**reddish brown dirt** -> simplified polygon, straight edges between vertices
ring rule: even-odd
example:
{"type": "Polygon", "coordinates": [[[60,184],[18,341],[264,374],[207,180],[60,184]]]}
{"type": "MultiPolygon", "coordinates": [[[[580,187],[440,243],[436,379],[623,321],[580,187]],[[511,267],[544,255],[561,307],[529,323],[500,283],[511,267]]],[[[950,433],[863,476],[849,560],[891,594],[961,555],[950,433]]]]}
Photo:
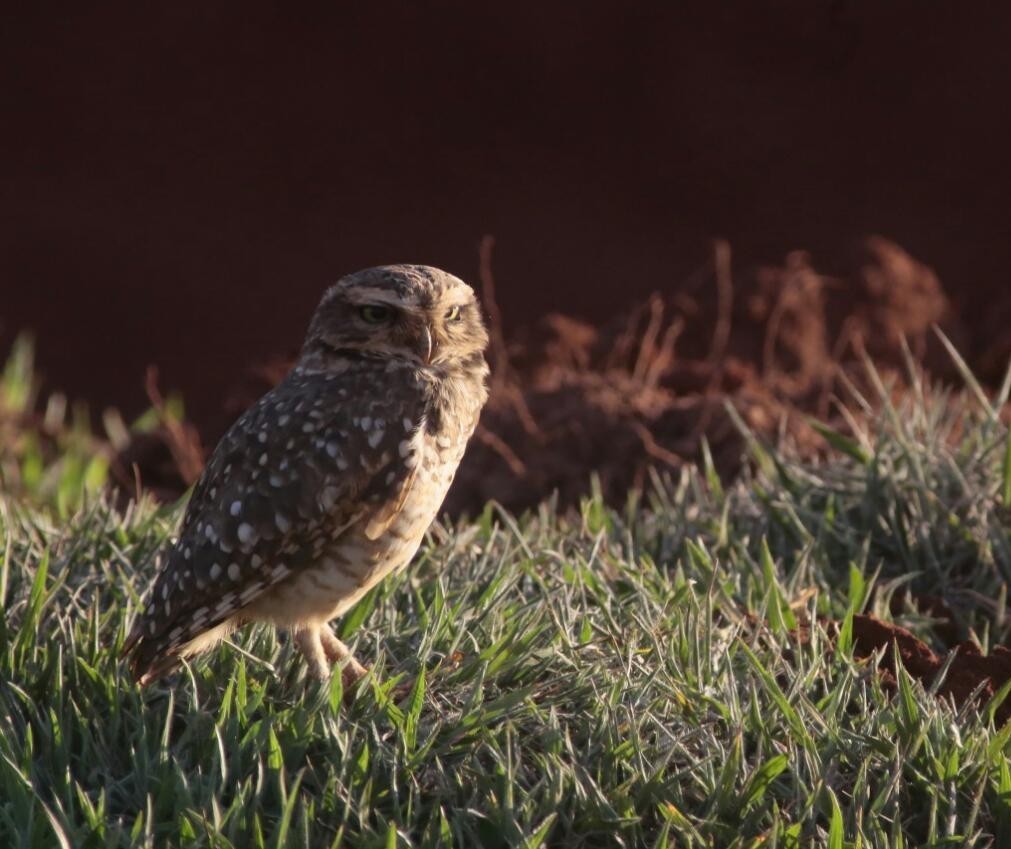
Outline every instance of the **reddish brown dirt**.
{"type": "MultiPolygon", "coordinates": [[[[935,274],[891,242],[875,237],[860,245],[847,278],[821,275],[803,252],[790,254],[782,266],[768,266],[732,279],[726,260],[728,248],[718,243],[711,264],[692,286],[668,297],[658,295],[598,328],[567,316],[550,314],[506,343],[499,332],[490,355],[493,366],[492,395],[445,506],[450,513],[474,512],[491,498],[514,510],[529,508],[556,491],[563,505],[572,504],[589,489],[590,473],[597,474],[606,497],[617,502],[644,480],[650,466],[672,469],[700,459],[700,438],[707,439],[718,471],[730,477],[743,460],[743,440],[725,408],[729,402],[754,432],[768,440],[786,439],[805,455],[823,451],[826,445],[807,423],[808,414],[831,420],[836,396],[849,397],[839,377],[867,390],[861,357],[870,354],[879,370],[894,377],[899,388],[907,376],[902,341],[935,378],[957,380],[957,372],[930,328],[937,324],[958,345],[966,339],[966,328],[935,274]]],[[[132,464],[139,466],[144,483],[168,494],[181,493],[199,471],[200,445],[185,446],[179,439],[195,440],[195,432],[175,428],[137,442],[120,457],[119,476],[133,485],[132,464]]],[[[283,376],[290,362],[279,360],[251,370],[226,396],[222,427],[283,376]]],[[[490,262],[485,262],[484,296],[495,314],[490,262]]],[[[149,395],[157,402],[156,388],[149,383],[149,395]]]]}
{"type": "MultiPolygon", "coordinates": [[[[949,698],[958,708],[973,700],[974,707],[982,707],[1011,677],[1011,650],[1004,646],[995,646],[989,655],[984,656],[976,643],[969,641],[952,642],[946,653],[938,654],[907,629],[872,615],[858,614],[853,619],[853,654],[857,659],[879,658],[877,667],[883,689],[890,694],[897,693],[896,650],[906,672],[928,689],[934,685],[939,674],[954,652],[954,657],[943,681],[935,691],[939,698],[949,698]]],[[[939,635],[946,627],[944,620],[948,607],[937,599],[918,597],[913,602],[922,609],[930,609],[940,617],[939,627],[935,627],[933,632],[939,635]]],[[[1011,700],[1006,700],[995,709],[994,718],[1001,724],[1011,719],[1011,700]]],[[[794,635],[802,646],[810,642],[810,627],[807,623],[799,625],[794,635]]],[[[836,621],[822,621],[828,635],[833,642],[838,636],[840,623],[836,621]]],[[[749,614],[746,619],[751,628],[762,631],[767,628],[766,624],[749,614]]],[[[795,654],[788,647],[783,654],[788,662],[793,662],[795,654]]]]}
{"type": "Polygon", "coordinates": [[[564,316],[550,315],[511,345],[506,369],[500,365],[478,436],[465,458],[447,505],[454,512],[473,507],[492,497],[514,510],[528,507],[555,490],[567,505],[587,490],[589,471],[598,474],[605,494],[619,501],[630,487],[641,483],[649,466],[676,467],[699,459],[700,436],[707,438],[718,470],[731,476],[742,461],[742,437],[730,420],[724,405],[729,401],[758,435],[774,440],[782,433],[803,453],[817,452],[825,446],[804,420],[808,413],[831,418],[834,396],[845,395],[838,378],[845,371],[858,386],[866,382],[859,358],[868,353],[883,372],[896,374],[901,385],[905,370],[902,337],[935,377],[955,379],[955,370],[930,328],[937,323],[957,344],[965,338],[965,330],[935,274],[893,244],[876,237],[862,245],[849,277],[827,277],[817,272],[806,255],[794,252],[781,267],[764,267],[734,280],[720,260],[726,246],[717,245],[711,272],[695,287],[667,297],[658,296],[598,329],[564,316]]]}
{"type": "MultiPolygon", "coordinates": [[[[857,657],[868,657],[880,650],[885,650],[879,666],[886,689],[893,691],[897,688],[895,658],[896,650],[906,671],[926,687],[931,686],[947,659],[936,654],[923,642],[906,629],[867,615],[856,615],[853,622],[854,652],[857,657]]],[[[949,650],[958,654],[937,692],[939,697],[951,697],[957,705],[963,705],[975,692],[981,705],[1011,678],[1011,650],[997,645],[989,656],[983,656],[975,642],[962,641],[949,650]]],[[[1002,723],[1011,718],[1011,704],[1006,700],[996,709],[995,718],[1002,723]]]]}

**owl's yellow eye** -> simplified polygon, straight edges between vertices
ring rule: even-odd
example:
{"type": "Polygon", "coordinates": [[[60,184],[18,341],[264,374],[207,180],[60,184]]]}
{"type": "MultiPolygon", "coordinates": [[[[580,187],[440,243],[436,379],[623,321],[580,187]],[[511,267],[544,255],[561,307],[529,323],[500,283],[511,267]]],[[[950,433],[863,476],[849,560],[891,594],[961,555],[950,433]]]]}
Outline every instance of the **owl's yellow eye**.
{"type": "Polygon", "coordinates": [[[460,320],[461,316],[461,310],[459,306],[454,306],[449,309],[446,314],[446,321],[456,321],[460,320]]]}
{"type": "Polygon", "coordinates": [[[383,305],[369,304],[360,307],[359,314],[364,321],[371,324],[378,324],[387,321],[392,315],[392,308],[383,305]]]}

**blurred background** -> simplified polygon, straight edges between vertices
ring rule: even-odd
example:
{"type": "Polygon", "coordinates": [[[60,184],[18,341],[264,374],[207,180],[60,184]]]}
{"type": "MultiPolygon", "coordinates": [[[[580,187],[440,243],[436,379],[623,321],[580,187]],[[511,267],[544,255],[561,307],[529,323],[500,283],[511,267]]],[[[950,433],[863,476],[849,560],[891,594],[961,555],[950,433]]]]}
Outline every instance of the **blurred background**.
{"type": "MultiPolygon", "coordinates": [[[[556,350],[536,341],[546,315],[560,312],[586,324],[550,325],[575,365],[600,362],[596,332],[616,315],[632,315],[653,291],[664,293],[664,322],[681,306],[672,350],[695,358],[721,366],[700,378],[702,388],[735,390],[724,356],[736,352],[747,366],[744,321],[761,321],[751,377],[770,373],[768,317],[782,313],[784,285],[767,276],[815,281],[821,353],[846,346],[833,304],[868,296],[865,326],[873,334],[882,304],[899,315],[943,322],[986,380],[999,380],[1011,345],[1011,172],[1006,115],[1011,7],[898,0],[772,0],[760,3],[440,3],[117,5],[22,6],[6,12],[0,54],[4,124],[0,188],[0,352],[22,331],[33,331],[42,380],[98,408],[114,404],[131,416],[148,406],[144,371],[157,364],[161,386],[182,392],[188,417],[211,444],[234,414],[251,370],[295,353],[320,292],[343,273],[370,265],[404,261],[436,264],[479,284],[479,245],[486,234],[496,239],[491,264],[506,337],[527,342],[526,352],[556,350]],[[733,308],[718,299],[721,268],[737,288],[733,308]],[[721,311],[740,315],[724,341],[715,329],[721,311]],[[888,294],[900,283],[914,300],[888,294]]],[[[773,394],[798,398],[811,388],[783,384],[773,394]]],[[[646,405],[636,415],[648,425],[659,418],[646,405]]],[[[681,400],[688,394],[683,383],[667,388],[681,400]]],[[[807,333],[802,309],[792,332],[807,333]]]]}

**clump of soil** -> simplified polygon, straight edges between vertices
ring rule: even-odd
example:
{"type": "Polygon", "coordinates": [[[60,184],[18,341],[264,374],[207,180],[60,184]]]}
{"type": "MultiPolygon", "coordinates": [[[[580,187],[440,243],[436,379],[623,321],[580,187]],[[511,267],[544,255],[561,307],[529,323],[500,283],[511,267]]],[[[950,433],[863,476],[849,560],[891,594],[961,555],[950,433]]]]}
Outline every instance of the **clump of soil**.
{"type": "MultiPolygon", "coordinates": [[[[894,695],[898,688],[896,656],[900,659],[903,670],[929,690],[936,685],[936,697],[950,699],[958,708],[970,701],[978,708],[986,704],[1011,677],[1011,649],[1000,645],[994,646],[989,655],[983,655],[977,643],[967,640],[945,644],[951,647],[943,654],[938,654],[921,639],[905,628],[872,615],[856,614],[853,618],[853,657],[862,660],[877,658],[876,668],[883,690],[894,695]],[[941,683],[935,684],[950,657],[951,662],[941,683]]],[[[934,597],[917,596],[914,601],[917,606],[938,614],[938,621],[933,630],[939,636],[953,631],[954,627],[949,617],[951,612],[943,601],[934,597]]],[[[1005,699],[994,711],[994,719],[1001,724],[1011,719],[1011,700],[1005,699]]],[[[808,645],[811,637],[810,625],[804,622],[792,633],[800,645],[808,645]]],[[[823,621],[826,631],[833,645],[839,634],[841,624],[836,621],[823,621]]],[[[752,628],[763,632],[767,625],[749,613],[746,618],[752,628]]],[[[784,656],[791,663],[794,658],[792,649],[785,649],[784,656]]]]}
{"type": "MultiPolygon", "coordinates": [[[[948,658],[936,654],[921,640],[904,628],[869,615],[856,615],[853,622],[854,652],[856,656],[865,658],[883,650],[879,667],[885,689],[893,691],[897,688],[895,658],[897,652],[906,671],[926,687],[932,685],[948,658]]],[[[957,706],[974,697],[981,703],[986,703],[1011,677],[1011,650],[1003,646],[995,646],[990,655],[984,656],[977,645],[970,641],[962,641],[949,650],[958,654],[937,691],[938,697],[951,697],[957,706]]],[[[1006,699],[996,710],[995,717],[1001,724],[1011,718],[1011,706],[1006,699]]]]}
{"type": "MultiPolygon", "coordinates": [[[[967,335],[936,275],[892,242],[873,236],[857,246],[844,275],[822,275],[805,252],[789,253],[783,264],[732,274],[729,246],[717,242],[710,266],[673,293],[658,293],[599,328],[565,315],[552,314],[507,341],[502,334],[487,251],[482,260],[482,295],[492,323],[492,395],[445,504],[448,513],[476,512],[491,498],[513,511],[528,509],[555,492],[565,507],[589,490],[591,475],[596,474],[606,497],[620,503],[630,488],[642,484],[651,465],[671,469],[698,461],[704,436],[720,474],[733,476],[744,460],[743,439],[726,410],[731,404],[755,433],[772,441],[786,440],[805,456],[824,450],[824,442],[807,424],[807,415],[831,418],[833,397],[846,394],[839,379],[864,387],[863,357],[870,357],[881,372],[893,372],[901,388],[910,355],[939,379],[956,379],[954,367],[930,328],[938,324],[957,346],[967,335]]],[[[163,494],[182,493],[199,470],[200,447],[193,431],[167,427],[124,452],[119,467],[137,466],[143,483],[163,494]]],[[[240,412],[285,375],[294,353],[251,369],[227,396],[220,425],[207,434],[210,445],[240,412]]]]}
{"type": "Polygon", "coordinates": [[[965,334],[935,274],[892,243],[875,236],[858,246],[847,277],[820,275],[805,252],[791,253],[782,266],[761,268],[732,278],[727,245],[717,244],[710,272],[673,294],[659,294],[599,329],[562,315],[550,315],[511,342],[496,374],[492,396],[475,439],[464,460],[446,505],[452,513],[473,509],[491,497],[513,510],[526,509],[556,490],[562,504],[570,504],[587,491],[591,471],[599,477],[605,496],[620,501],[630,487],[641,483],[650,465],[675,468],[700,459],[701,438],[708,440],[718,471],[729,476],[738,470],[744,454],[741,436],[725,409],[729,402],[756,433],[771,440],[786,438],[805,455],[825,447],[805,421],[808,413],[827,418],[843,372],[858,385],[863,382],[862,357],[869,355],[879,369],[905,376],[904,339],[911,354],[941,378],[955,377],[950,361],[930,330],[937,323],[957,343],[965,334]]]}
{"type": "MultiPolygon", "coordinates": [[[[833,398],[842,393],[841,374],[859,387],[864,383],[863,357],[869,356],[880,371],[893,372],[902,386],[909,354],[938,378],[956,379],[952,363],[931,330],[936,323],[958,345],[967,335],[936,275],[892,242],[873,236],[857,246],[844,275],[822,275],[805,252],[789,253],[782,265],[732,274],[729,246],[717,242],[710,266],[673,293],[658,293],[599,328],[565,315],[552,314],[508,340],[503,339],[487,251],[482,262],[483,299],[492,321],[492,395],[445,504],[448,513],[476,512],[490,498],[518,512],[557,492],[561,505],[570,505],[589,490],[591,474],[597,474],[605,496],[617,502],[644,480],[650,465],[674,469],[699,459],[704,436],[720,474],[733,476],[744,460],[742,437],[726,410],[731,404],[756,434],[771,440],[787,440],[804,455],[824,450],[824,443],[806,422],[807,415],[830,418],[833,398]]],[[[182,493],[193,479],[200,448],[194,432],[167,427],[122,454],[120,467],[137,466],[144,484],[164,494],[182,493]]],[[[227,396],[220,424],[207,434],[210,445],[240,412],[285,375],[294,353],[251,369],[227,396]]]]}

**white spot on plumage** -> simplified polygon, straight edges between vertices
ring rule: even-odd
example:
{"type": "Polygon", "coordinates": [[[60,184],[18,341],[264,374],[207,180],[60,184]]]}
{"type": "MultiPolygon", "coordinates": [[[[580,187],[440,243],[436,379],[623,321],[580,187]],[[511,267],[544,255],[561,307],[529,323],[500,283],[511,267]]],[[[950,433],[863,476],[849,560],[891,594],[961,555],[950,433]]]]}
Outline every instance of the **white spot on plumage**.
{"type": "Polygon", "coordinates": [[[222,567],[217,563],[213,563],[209,571],[209,576],[212,580],[216,581],[220,579],[222,572],[222,567]]]}
{"type": "Polygon", "coordinates": [[[248,523],[242,522],[237,529],[237,536],[240,542],[244,544],[250,543],[255,537],[255,533],[253,527],[248,523]]]}
{"type": "Polygon", "coordinates": [[[410,432],[413,428],[413,423],[410,418],[404,416],[403,422],[403,426],[406,432],[410,432]]]}
{"type": "Polygon", "coordinates": [[[380,429],[374,429],[367,439],[369,446],[373,448],[377,447],[382,440],[384,435],[384,430],[380,429]]]}
{"type": "Polygon", "coordinates": [[[239,566],[236,562],[231,562],[228,567],[228,574],[229,578],[233,581],[238,581],[241,575],[241,571],[239,566]]]}
{"type": "Polygon", "coordinates": [[[338,443],[331,441],[326,444],[326,450],[327,454],[331,457],[336,457],[339,449],[338,443]]]}
{"type": "Polygon", "coordinates": [[[267,461],[268,457],[267,453],[265,452],[260,455],[258,461],[259,465],[265,465],[267,461]]]}
{"type": "Polygon", "coordinates": [[[281,513],[275,513],[275,524],[281,533],[286,533],[291,527],[291,521],[281,513]]]}
{"type": "Polygon", "coordinates": [[[365,416],[360,418],[360,426],[363,431],[367,431],[371,429],[372,425],[372,420],[370,416],[365,416]]]}
{"type": "Polygon", "coordinates": [[[290,415],[284,414],[279,417],[278,422],[279,426],[285,426],[290,420],[290,415]]]}
{"type": "Polygon", "coordinates": [[[242,504],[240,500],[236,500],[231,503],[230,508],[230,514],[233,516],[238,516],[241,511],[242,504]]]}
{"type": "Polygon", "coordinates": [[[257,439],[262,444],[267,442],[267,434],[265,430],[261,430],[258,434],[257,439]]]}
{"type": "Polygon", "coordinates": [[[408,454],[412,453],[413,447],[411,441],[407,440],[402,440],[399,444],[398,449],[400,457],[404,458],[408,456],[408,454]]]}

